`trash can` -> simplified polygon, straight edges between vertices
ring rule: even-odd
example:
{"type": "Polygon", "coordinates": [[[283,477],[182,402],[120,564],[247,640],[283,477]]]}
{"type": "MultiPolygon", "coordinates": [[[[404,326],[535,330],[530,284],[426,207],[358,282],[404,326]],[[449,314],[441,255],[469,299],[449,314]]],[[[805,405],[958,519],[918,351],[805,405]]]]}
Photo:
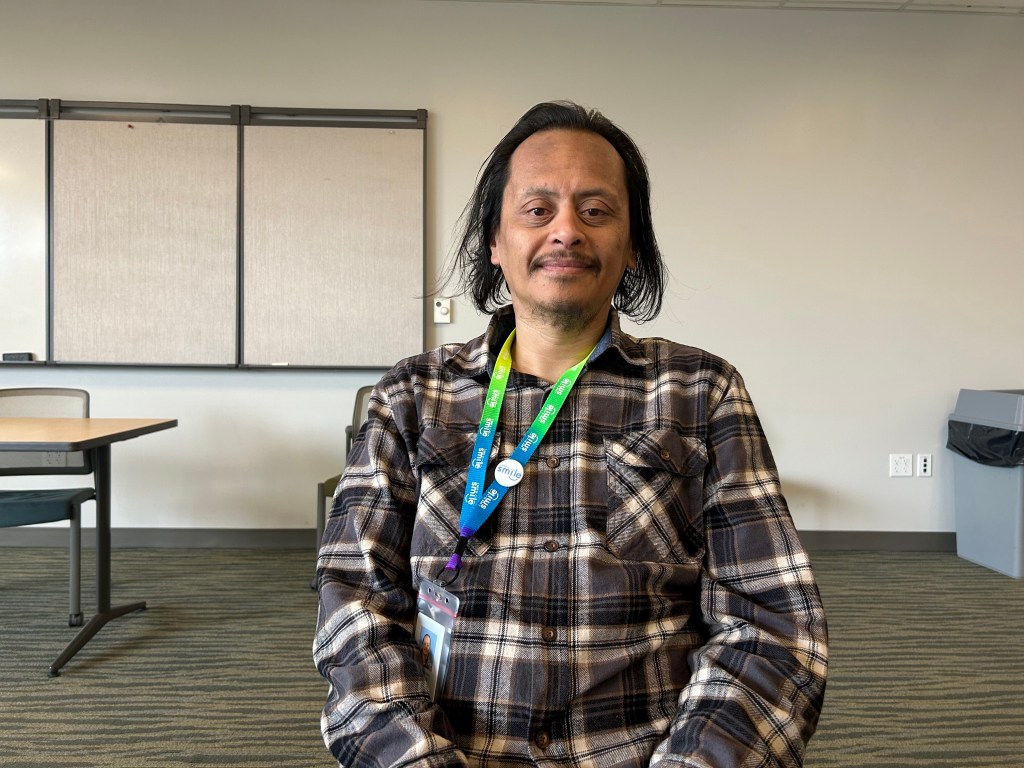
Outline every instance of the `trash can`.
{"type": "Polygon", "coordinates": [[[980,390],[960,389],[955,411],[949,418],[947,448],[953,452],[957,554],[961,557],[1014,578],[1024,576],[1024,390],[980,390]]]}

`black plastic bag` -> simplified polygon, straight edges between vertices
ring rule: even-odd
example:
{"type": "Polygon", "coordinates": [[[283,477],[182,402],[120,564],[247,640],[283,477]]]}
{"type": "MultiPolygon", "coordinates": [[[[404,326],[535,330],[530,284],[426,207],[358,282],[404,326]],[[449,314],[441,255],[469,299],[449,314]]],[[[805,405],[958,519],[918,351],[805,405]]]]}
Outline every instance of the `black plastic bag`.
{"type": "Polygon", "coordinates": [[[1024,432],[1003,428],[957,421],[950,419],[948,423],[948,431],[947,448],[967,458],[983,465],[1003,467],[1012,467],[1024,464],[1024,432]]]}

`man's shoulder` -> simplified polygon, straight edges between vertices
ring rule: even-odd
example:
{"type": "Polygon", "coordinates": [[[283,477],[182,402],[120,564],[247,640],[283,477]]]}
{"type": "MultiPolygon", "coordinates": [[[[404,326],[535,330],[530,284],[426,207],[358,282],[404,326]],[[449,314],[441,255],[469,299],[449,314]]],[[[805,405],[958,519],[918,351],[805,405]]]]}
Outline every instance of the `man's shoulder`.
{"type": "Polygon", "coordinates": [[[431,382],[466,376],[482,370],[486,370],[486,348],[477,338],[467,343],[450,343],[441,345],[430,350],[407,357],[395,363],[382,378],[380,382],[394,385],[431,382]]]}
{"type": "Polygon", "coordinates": [[[479,401],[479,393],[486,390],[486,353],[474,354],[471,344],[445,344],[430,350],[400,360],[381,378],[375,389],[380,404],[406,434],[408,439],[425,424],[446,423],[452,419],[453,409],[457,409],[460,403],[479,401]]]}
{"type": "Polygon", "coordinates": [[[622,352],[627,359],[644,367],[658,376],[670,376],[674,374],[682,374],[710,376],[718,376],[728,379],[736,375],[736,369],[727,359],[702,348],[657,336],[634,337],[623,333],[622,352]]]}

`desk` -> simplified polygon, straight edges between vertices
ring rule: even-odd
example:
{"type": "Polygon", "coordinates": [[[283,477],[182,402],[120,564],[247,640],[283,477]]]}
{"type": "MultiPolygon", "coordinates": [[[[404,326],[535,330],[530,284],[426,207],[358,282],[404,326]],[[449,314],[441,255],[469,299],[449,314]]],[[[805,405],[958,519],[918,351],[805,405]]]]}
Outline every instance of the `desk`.
{"type": "Polygon", "coordinates": [[[110,444],[178,426],[176,419],[56,418],[0,418],[0,451],[58,451],[62,452],[85,451],[91,455],[95,488],[96,520],[96,613],[50,666],[49,676],[58,676],[62,667],[109,621],[127,613],[147,608],[145,601],[111,607],[110,530],[110,500],[111,492],[110,469],[110,444]]]}

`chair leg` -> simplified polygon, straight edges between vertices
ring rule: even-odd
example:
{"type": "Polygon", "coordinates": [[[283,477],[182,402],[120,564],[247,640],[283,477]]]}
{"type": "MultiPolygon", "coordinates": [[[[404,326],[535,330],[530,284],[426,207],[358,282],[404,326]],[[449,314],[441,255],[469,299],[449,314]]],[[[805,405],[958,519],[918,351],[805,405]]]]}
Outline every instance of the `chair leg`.
{"type": "MultiPolygon", "coordinates": [[[[317,516],[316,521],[317,528],[316,539],[316,553],[318,554],[325,527],[326,513],[325,486],[324,482],[317,485],[317,491],[316,512],[317,516]]],[[[316,580],[314,576],[310,583],[310,588],[316,590],[316,580]]]]}
{"type": "Polygon", "coordinates": [[[83,615],[81,609],[81,505],[75,505],[70,523],[69,562],[69,614],[68,625],[74,627],[83,625],[83,615]]]}
{"type": "Polygon", "coordinates": [[[321,482],[318,486],[317,513],[317,535],[316,546],[318,551],[324,534],[326,519],[326,502],[325,485],[321,482]]]}

